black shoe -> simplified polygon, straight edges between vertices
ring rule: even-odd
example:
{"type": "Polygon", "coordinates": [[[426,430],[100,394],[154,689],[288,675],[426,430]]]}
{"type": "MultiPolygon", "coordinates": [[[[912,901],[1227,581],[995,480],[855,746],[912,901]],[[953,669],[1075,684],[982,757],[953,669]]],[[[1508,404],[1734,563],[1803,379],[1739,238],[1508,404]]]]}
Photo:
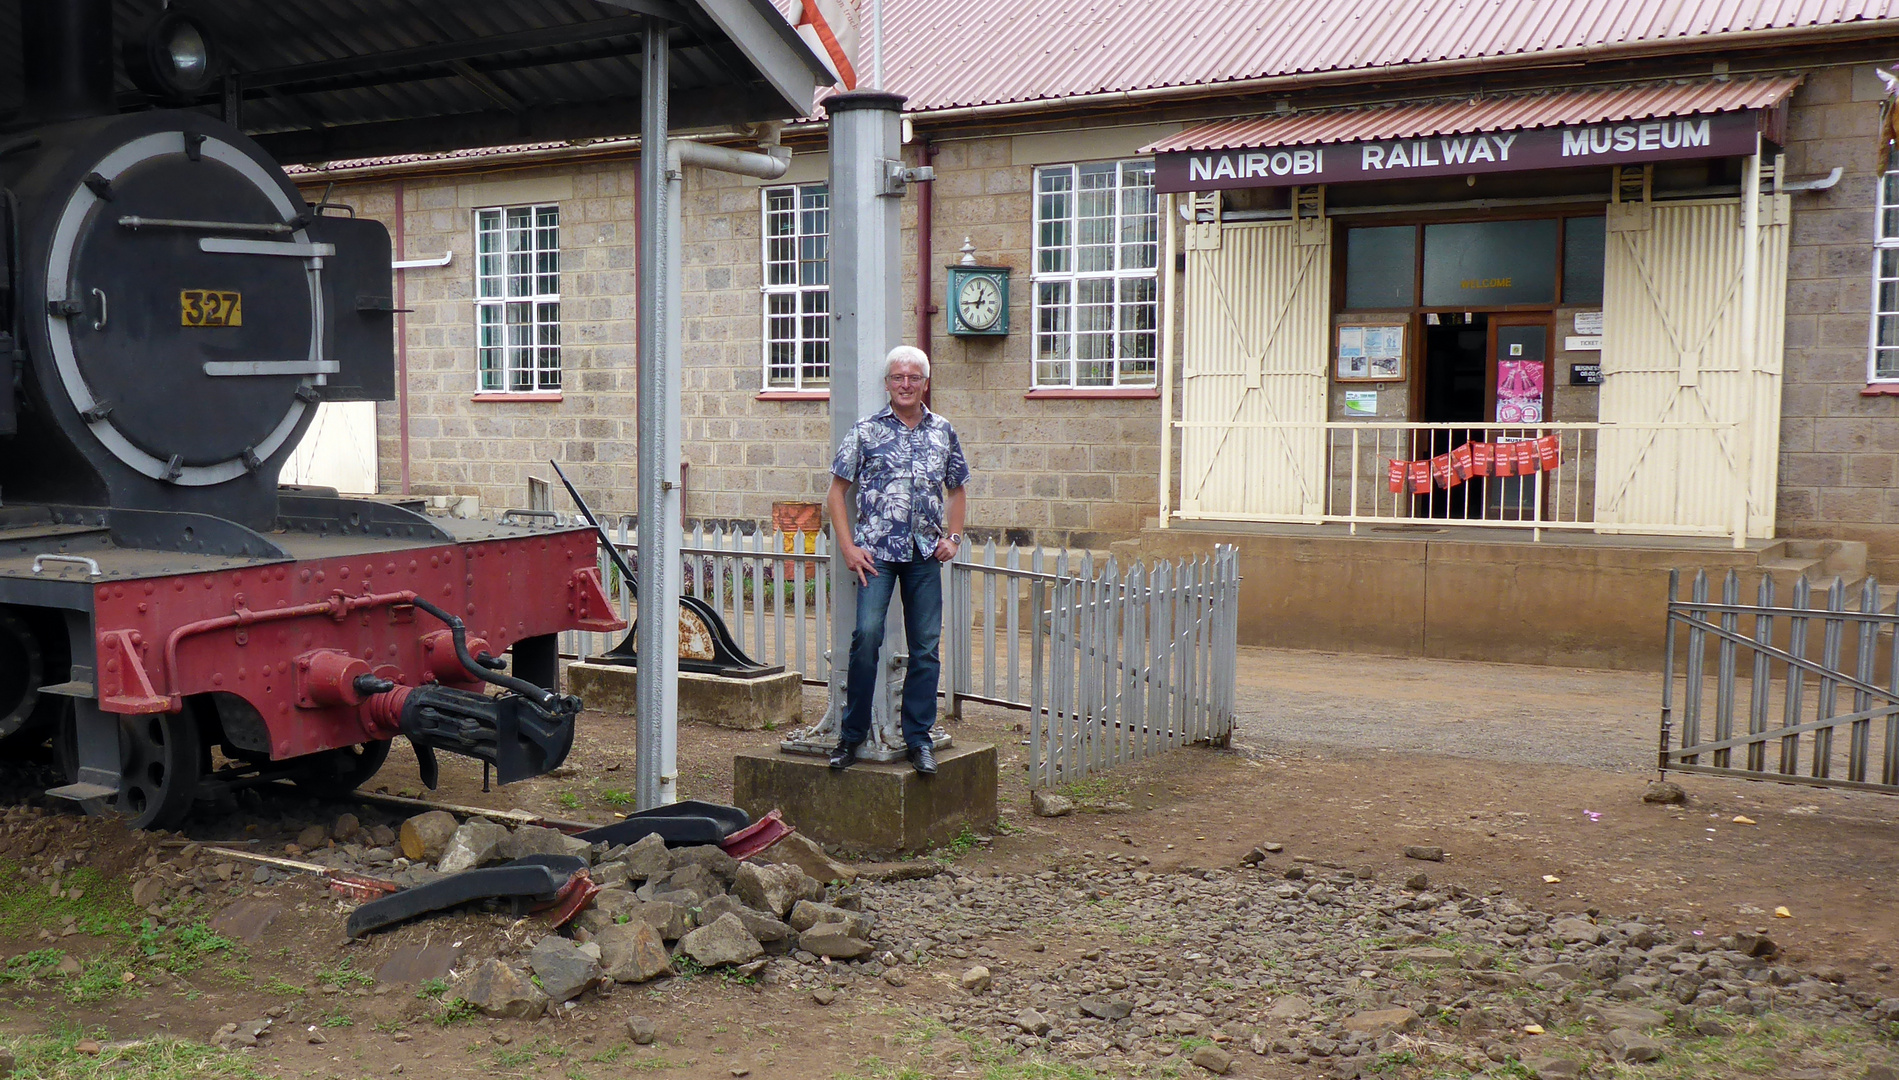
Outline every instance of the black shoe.
{"type": "Polygon", "coordinates": [[[938,771],[932,745],[924,744],[909,749],[908,758],[917,773],[924,775],[933,775],[938,771]]]}
{"type": "Polygon", "coordinates": [[[858,754],[861,743],[841,743],[831,751],[828,761],[829,767],[834,770],[843,770],[855,763],[858,759],[858,754]]]}

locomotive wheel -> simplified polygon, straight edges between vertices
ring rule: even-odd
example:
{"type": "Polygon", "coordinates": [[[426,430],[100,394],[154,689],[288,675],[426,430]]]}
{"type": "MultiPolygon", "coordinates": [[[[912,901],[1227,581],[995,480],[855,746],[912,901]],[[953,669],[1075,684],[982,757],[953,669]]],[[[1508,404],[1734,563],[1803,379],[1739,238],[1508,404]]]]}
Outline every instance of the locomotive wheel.
{"type": "Polygon", "coordinates": [[[38,731],[42,740],[45,736],[44,729],[55,720],[65,703],[59,696],[40,693],[42,686],[65,679],[66,661],[62,650],[49,651],[48,644],[25,617],[0,607],[0,739],[38,731]]]}
{"type": "Polygon", "coordinates": [[[5,611],[0,611],[0,736],[12,734],[23,726],[39,704],[39,688],[44,685],[44,662],[37,636],[17,617],[5,611]]]}
{"type": "Polygon", "coordinates": [[[295,764],[299,767],[290,779],[297,787],[319,797],[344,797],[372,778],[384,764],[390,752],[391,742],[386,740],[318,752],[295,764]]]}
{"type": "MultiPolygon", "coordinates": [[[[80,804],[88,815],[101,816],[111,813],[124,815],[133,829],[170,828],[180,823],[191,808],[203,770],[205,750],[195,712],[189,706],[180,712],[119,717],[121,774],[119,794],[112,799],[85,800],[80,804]]],[[[54,744],[57,762],[69,783],[78,781],[79,763],[76,707],[67,707],[60,718],[54,744]]]]}

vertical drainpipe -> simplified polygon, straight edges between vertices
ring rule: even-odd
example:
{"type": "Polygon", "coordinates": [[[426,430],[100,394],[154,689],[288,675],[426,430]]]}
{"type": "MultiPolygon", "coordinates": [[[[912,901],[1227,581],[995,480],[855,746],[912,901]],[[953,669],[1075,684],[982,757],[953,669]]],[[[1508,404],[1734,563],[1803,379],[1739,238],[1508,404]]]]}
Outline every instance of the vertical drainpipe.
{"type": "Polygon", "coordinates": [[[1738,468],[1733,544],[1734,549],[1744,548],[1749,522],[1750,487],[1755,475],[1754,442],[1760,419],[1753,408],[1755,399],[1754,374],[1758,369],[1758,347],[1760,283],[1759,266],[1759,220],[1763,155],[1762,137],[1757,133],[1753,155],[1743,159],[1742,216],[1743,238],[1741,296],[1742,343],[1740,360],[1748,405],[1737,433],[1738,446],[1735,455],[1738,468]]]}
{"type": "Polygon", "coordinates": [[[1161,429],[1159,433],[1160,458],[1158,484],[1158,528],[1168,528],[1171,508],[1170,462],[1173,454],[1173,387],[1176,277],[1175,255],[1175,196],[1170,193],[1163,197],[1162,210],[1163,236],[1162,263],[1163,283],[1160,318],[1160,356],[1159,373],[1161,429]]]}
{"type": "MultiPolygon", "coordinates": [[[[406,270],[396,269],[395,274],[395,304],[397,324],[397,403],[399,424],[400,490],[405,496],[411,491],[410,423],[407,353],[406,298],[406,270]]],[[[395,261],[406,259],[406,183],[399,177],[395,182],[395,220],[394,239],[395,261]]]]}
{"type": "MultiPolygon", "coordinates": [[[[918,184],[917,242],[918,262],[916,309],[917,333],[916,346],[927,353],[931,351],[931,318],[933,287],[932,242],[933,218],[932,183],[918,184]]],[[[919,166],[931,168],[937,149],[925,135],[919,141],[919,166]]]]}

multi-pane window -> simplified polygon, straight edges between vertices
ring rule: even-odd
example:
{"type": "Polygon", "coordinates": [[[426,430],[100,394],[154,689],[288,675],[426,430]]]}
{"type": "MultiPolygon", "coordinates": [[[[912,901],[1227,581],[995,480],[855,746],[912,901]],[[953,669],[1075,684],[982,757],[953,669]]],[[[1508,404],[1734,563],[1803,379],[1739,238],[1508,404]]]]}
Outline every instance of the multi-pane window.
{"type": "Polygon", "coordinates": [[[1035,342],[1034,384],[1038,388],[1152,387],[1156,384],[1159,223],[1152,161],[1123,161],[1040,168],[1036,174],[1036,244],[1033,282],[1035,342]]]}
{"type": "Polygon", "coordinates": [[[1878,186],[1878,204],[1873,273],[1873,296],[1871,339],[1868,382],[1899,382],[1899,170],[1884,172],[1878,186]]]}
{"type": "Polygon", "coordinates": [[[478,209],[476,213],[478,354],[481,392],[516,392],[559,391],[561,387],[559,236],[559,207],[552,205],[478,209]]]}
{"type": "Polygon", "coordinates": [[[827,184],[773,186],[763,189],[763,236],[764,350],[765,386],[771,390],[812,390],[828,388],[831,367],[828,251],[830,206],[827,184]]]}

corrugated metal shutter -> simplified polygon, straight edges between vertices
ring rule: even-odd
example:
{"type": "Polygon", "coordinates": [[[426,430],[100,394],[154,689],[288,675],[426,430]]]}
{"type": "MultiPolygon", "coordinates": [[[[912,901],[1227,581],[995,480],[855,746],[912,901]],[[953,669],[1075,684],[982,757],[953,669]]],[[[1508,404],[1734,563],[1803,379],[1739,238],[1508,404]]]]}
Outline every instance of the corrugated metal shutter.
{"type": "Polygon", "coordinates": [[[1330,222],[1323,221],[1240,223],[1218,226],[1217,236],[1188,246],[1183,337],[1183,420],[1181,514],[1186,517],[1245,517],[1316,521],[1323,512],[1326,381],[1331,254],[1330,222]]]}
{"type": "Polygon", "coordinates": [[[1745,326],[1743,291],[1744,231],[1739,200],[1611,205],[1606,251],[1600,420],[1633,427],[1602,430],[1596,504],[1601,530],[1732,532],[1744,514],[1747,536],[1771,537],[1774,519],[1787,252],[1788,196],[1765,197],[1759,224],[1758,301],[1753,327],[1745,326]],[[1733,429],[1652,427],[1656,424],[1734,424],[1733,429]],[[1745,342],[1753,334],[1752,360],[1745,342]]]}

